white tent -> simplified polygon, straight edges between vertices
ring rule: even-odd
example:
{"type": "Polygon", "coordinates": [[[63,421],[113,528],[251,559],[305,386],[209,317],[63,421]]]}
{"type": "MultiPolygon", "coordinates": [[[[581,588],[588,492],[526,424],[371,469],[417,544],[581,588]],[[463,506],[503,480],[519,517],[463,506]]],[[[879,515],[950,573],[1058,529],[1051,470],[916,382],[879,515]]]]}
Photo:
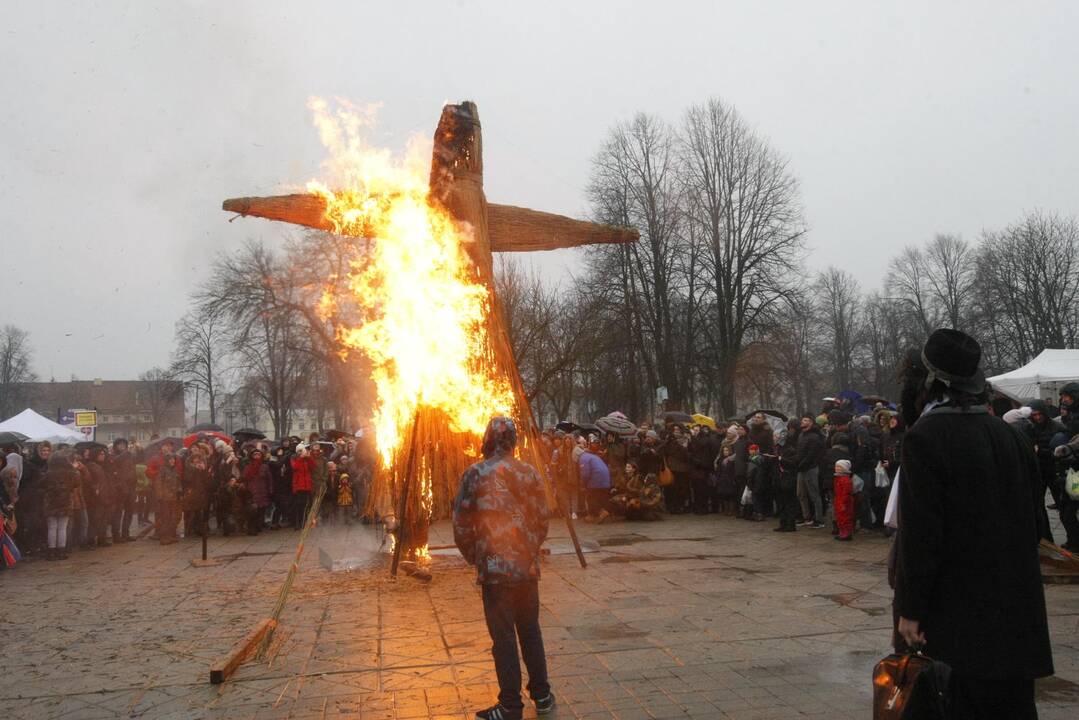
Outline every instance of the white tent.
{"type": "Polygon", "coordinates": [[[48,441],[52,443],[65,443],[72,444],[89,439],[82,433],[52,421],[42,416],[31,409],[28,408],[22,412],[0,423],[0,431],[13,431],[21,433],[28,437],[28,442],[35,442],[48,441]]]}
{"type": "Polygon", "coordinates": [[[1056,401],[1060,388],[1071,381],[1079,381],[1079,349],[1046,349],[1026,365],[1010,372],[988,378],[994,389],[1018,401],[1033,399],[1044,399],[1056,401]]]}

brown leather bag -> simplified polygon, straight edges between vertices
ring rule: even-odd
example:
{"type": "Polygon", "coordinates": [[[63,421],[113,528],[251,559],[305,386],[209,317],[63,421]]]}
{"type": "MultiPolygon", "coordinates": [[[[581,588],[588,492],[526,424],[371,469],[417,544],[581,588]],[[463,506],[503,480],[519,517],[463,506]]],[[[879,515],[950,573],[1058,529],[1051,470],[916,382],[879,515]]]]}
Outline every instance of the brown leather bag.
{"type": "Polygon", "coordinates": [[[948,716],[948,692],[951,669],[947,664],[933,660],[918,651],[905,654],[892,654],[884,658],[875,665],[873,676],[873,720],[945,720],[948,716]]]}

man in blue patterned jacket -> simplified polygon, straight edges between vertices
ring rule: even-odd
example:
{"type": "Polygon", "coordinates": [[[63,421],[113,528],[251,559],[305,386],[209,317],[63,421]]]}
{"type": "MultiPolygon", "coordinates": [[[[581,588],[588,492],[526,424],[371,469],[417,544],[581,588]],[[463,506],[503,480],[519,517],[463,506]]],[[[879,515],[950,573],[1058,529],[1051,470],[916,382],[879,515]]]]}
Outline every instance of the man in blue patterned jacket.
{"type": "Polygon", "coordinates": [[[548,506],[542,480],[535,468],[513,457],[518,435],[513,419],[495,416],[489,423],[482,444],[483,460],[469,467],[462,476],[453,514],[454,540],[466,560],[476,566],[488,629],[493,643],[492,651],[500,690],[497,704],[476,714],[480,720],[518,720],[522,717],[521,676],[517,640],[530,678],[527,688],[539,714],[547,714],[554,708],[555,700],[548,681],[545,654],[539,622],[539,601],[538,590],[540,548],[548,532],[548,506]]]}

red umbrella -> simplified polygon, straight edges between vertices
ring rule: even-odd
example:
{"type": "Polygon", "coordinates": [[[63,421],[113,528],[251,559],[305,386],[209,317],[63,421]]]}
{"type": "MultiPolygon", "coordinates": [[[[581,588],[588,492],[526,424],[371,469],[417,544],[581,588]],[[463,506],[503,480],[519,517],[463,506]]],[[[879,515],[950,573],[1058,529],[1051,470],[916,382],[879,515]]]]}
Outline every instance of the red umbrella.
{"type": "Polygon", "coordinates": [[[221,432],[213,431],[203,431],[190,434],[183,438],[183,447],[188,448],[197,441],[204,440],[209,440],[212,445],[214,441],[219,439],[231,445],[232,441],[231,437],[221,432]]]}

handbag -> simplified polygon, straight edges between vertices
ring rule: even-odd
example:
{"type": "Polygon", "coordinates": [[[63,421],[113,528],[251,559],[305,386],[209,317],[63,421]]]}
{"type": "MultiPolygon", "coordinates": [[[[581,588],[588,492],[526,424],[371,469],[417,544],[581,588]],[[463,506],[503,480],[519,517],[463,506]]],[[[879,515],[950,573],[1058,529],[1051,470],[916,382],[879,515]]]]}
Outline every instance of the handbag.
{"type": "Polygon", "coordinates": [[[890,486],[891,481],[886,470],[881,462],[878,462],[875,469],[875,484],[877,488],[886,488],[890,486]]]}
{"type": "Polygon", "coordinates": [[[1072,468],[1069,468],[1065,477],[1064,484],[1064,488],[1069,497],[1079,502],[1079,471],[1072,468]]]}
{"type": "Polygon", "coordinates": [[[906,654],[891,654],[879,661],[873,669],[873,720],[945,720],[948,716],[948,693],[951,671],[950,665],[936,661],[917,650],[906,654]]]}
{"type": "Polygon", "coordinates": [[[664,461],[664,463],[658,477],[658,484],[663,488],[674,484],[674,475],[664,461]]]}

